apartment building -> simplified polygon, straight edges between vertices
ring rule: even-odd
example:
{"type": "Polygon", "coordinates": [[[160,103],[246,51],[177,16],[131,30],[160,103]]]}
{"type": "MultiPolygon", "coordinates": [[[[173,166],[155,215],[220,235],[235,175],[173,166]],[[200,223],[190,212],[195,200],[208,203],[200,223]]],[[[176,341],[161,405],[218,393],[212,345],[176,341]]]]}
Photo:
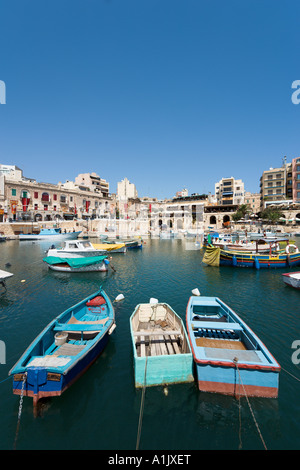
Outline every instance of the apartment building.
{"type": "Polygon", "coordinates": [[[274,204],[279,204],[284,203],[293,202],[293,188],[292,167],[292,163],[286,163],[286,156],[283,160],[283,165],[279,168],[271,168],[263,172],[263,174],[260,179],[260,189],[261,205],[261,209],[264,209],[267,205],[274,204]]]}
{"type": "Polygon", "coordinates": [[[240,179],[236,179],[231,177],[229,178],[222,178],[222,180],[215,184],[215,194],[217,201],[217,205],[223,206],[224,205],[239,205],[244,203],[245,194],[243,181],[240,179]]]}
{"type": "Polygon", "coordinates": [[[299,157],[292,159],[292,190],[293,202],[296,203],[300,203],[300,157],[299,157]]]}
{"type": "Polygon", "coordinates": [[[260,193],[257,193],[245,192],[245,196],[244,203],[248,205],[252,212],[252,213],[257,214],[260,210],[260,193]]]}

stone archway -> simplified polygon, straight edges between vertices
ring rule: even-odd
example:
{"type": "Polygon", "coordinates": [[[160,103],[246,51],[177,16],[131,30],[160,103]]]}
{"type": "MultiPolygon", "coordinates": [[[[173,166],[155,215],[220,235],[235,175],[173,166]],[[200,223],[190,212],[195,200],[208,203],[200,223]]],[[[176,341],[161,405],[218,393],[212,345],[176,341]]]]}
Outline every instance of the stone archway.
{"type": "Polygon", "coordinates": [[[216,216],[212,215],[211,217],[210,215],[209,224],[212,225],[216,225],[217,223],[216,216]]]}

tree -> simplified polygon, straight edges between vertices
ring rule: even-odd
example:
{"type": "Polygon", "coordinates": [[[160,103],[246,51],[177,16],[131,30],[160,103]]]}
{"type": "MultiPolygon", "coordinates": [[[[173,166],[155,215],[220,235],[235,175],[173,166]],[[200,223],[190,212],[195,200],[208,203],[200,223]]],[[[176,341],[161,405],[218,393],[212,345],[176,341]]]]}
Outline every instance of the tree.
{"type": "Polygon", "coordinates": [[[276,208],[267,207],[262,211],[260,215],[261,219],[267,221],[272,224],[274,224],[279,221],[280,217],[284,216],[283,215],[282,211],[280,209],[276,208]]]}
{"type": "Polygon", "coordinates": [[[242,204],[232,216],[232,218],[235,222],[241,219],[242,218],[244,218],[246,214],[250,212],[248,205],[246,204],[242,204]]]}

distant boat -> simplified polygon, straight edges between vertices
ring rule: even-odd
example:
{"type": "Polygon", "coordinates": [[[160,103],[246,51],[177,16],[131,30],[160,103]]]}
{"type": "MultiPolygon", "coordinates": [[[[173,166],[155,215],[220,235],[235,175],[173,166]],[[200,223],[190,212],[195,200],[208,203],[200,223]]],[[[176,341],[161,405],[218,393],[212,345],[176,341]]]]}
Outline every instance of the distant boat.
{"type": "Polygon", "coordinates": [[[67,240],[64,244],[63,248],[56,248],[55,246],[51,246],[48,250],[46,255],[51,256],[66,258],[70,258],[89,257],[101,256],[107,254],[107,250],[101,249],[96,249],[90,241],[80,240],[67,240]]]}
{"type": "Polygon", "coordinates": [[[41,229],[41,230],[38,234],[34,233],[30,234],[19,234],[19,240],[22,241],[27,240],[25,241],[32,240],[48,240],[53,239],[58,240],[77,239],[79,234],[82,232],[80,231],[74,232],[62,233],[61,229],[57,228],[50,228],[48,229],[41,229]]]}
{"type": "Polygon", "coordinates": [[[253,267],[257,269],[264,268],[285,268],[300,265],[300,253],[297,247],[293,245],[287,245],[286,251],[266,253],[247,252],[228,250],[217,247],[209,246],[207,247],[203,257],[203,262],[209,265],[216,266],[250,267],[253,267]],[[293,253],[288,246],[295,250],[293,253]]]}
{"type": "Polygon", "coordinates": [[[262,342],[240,317],[222,301],[216,297],[191,296],[187,304],[186,317],[186,324],[196,369],[198,386],[199,390],[204,391],[237,396],[241,395],[267,397],[278,397],[278,391],[280,366],[262,342]]]}
{"type": "Polygon", "coordinates": [[[169,305],[164,303],[138,304],[130,318],[130,327],[133,349],[134,358],[135,386],[138,387],[185,382],[189,382],[194,380],[192,369],[193,365],[193,359],[185,328],[181,319],[169,305]]]}
{"type": "Polygon", "coordinates": [[[6,241],[6,237],[5,236],[0,234],[0,242],[5,242],[6,241]]]}
{"type": "Polygon", "coordinates": [[[104,272],[108,270],[109,261],[106,256],[86,257],[75,258],[73,257],[64,257],[48,256],[42,259],[48,265],[49,269],[56,271],[72,273],[87,272],[99,271],[104,272]]]}
{"type": "Polygon", "coordinates": [[[93,247],[100,250],[106,250],[112,253],[126,253],[126,247],[125,243],[117,243],[105,242],[101,244],[93,243],[92,242],[93,247]]]}
{"type": "Polygon", "coordinates": [[[115,327],[115,319],[113,305],[105,292],[101,289],[65,311],[56,318],[41,332],[24,353],[8,374],[13,377],[13,394],[32,397],[35,406],[40,398],[59,396],[73,384],[99,356],[107,344],[109,336],[115,327]]]}
{"type": "Polygon", "coordinates": [[[294,288],[299,289],[300,289],[300,272],[298,271],[299,272],[286,273],[282,274],[283,281],[288,285],[289,285],[294,288]]]}

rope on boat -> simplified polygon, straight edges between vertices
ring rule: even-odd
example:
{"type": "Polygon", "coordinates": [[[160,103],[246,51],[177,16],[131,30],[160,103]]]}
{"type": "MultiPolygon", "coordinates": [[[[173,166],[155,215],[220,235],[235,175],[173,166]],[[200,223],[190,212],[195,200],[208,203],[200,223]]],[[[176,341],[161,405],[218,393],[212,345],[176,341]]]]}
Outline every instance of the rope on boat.
{"type": "Polygon", "coordinates": [[[25,383],[27,378],[27,372],[25,372],[22,383],[22,387],[21,391],[19,407],[18,415],[18,419],[16,433],[14,444],[14,449],[16,449],[16,445],[20,427],[20,423],[22,410],[23,400],[25,383]]]}
{"type": "MultiPolygon", "coordinates": [[[[235,365],[239,375],[239,381],[243,388],[243,391],[247,401],[250,411],[257,429],[257,430],[262,442],[265,449],[266,451],[267,449],[267,448],[263,438],[257,422],[255,417],[250,403],[248,397],[243,383],[241,379],[240,371],[237,363],[239,359],[235,358],[234,357],[233,361],[235,365]]],[[[240,441],[240,447],[241,445],[241,439],[240,441]]],[[[241,424],[241,419],[240,421],[240,426],[241,424]]]]}
{"type": "Polygon", "coordinates": [[[142,392],[142,396],[141,403],[139,419],[138,431],[137,438],[136,449],[137,451],[139,447],[140,437],[141,435],[142,421],[144,406],[144,402],[146,386],[146,378],[147,364],[147,360],[148,356],[146,356],[145,368],[144,377],[144,383],[142,392]]]}

